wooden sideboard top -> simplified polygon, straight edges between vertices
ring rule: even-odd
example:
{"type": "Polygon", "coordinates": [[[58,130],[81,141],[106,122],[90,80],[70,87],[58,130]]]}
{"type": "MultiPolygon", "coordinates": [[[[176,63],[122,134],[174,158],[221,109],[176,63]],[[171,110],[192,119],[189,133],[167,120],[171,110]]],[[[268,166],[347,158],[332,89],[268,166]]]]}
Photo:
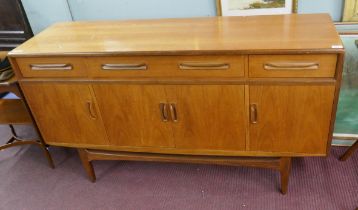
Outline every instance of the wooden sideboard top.
{"type": "Polygon", "coordinates": [[[213,17],[178,19],[139,20],[119,21],[88,21],[57,23],[34,37],[11,52],[10,56],[53,55],[66,54],[70,55],[79,54],[166,54],[235,53],[273,51],[339,51],[342,45],[341,41],[328,14],[294,14],[290,15],[231,17],[213,17]]]}

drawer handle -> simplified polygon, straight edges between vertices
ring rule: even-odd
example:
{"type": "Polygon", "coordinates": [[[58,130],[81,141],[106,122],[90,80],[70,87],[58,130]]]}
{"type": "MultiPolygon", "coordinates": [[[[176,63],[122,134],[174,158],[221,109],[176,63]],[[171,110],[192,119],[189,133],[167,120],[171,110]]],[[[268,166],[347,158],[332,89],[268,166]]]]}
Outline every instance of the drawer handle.
{"type": "Polygon", "coordinates": [[[141,63],[139,64],[103,64],[102,67],[103,70],[147,70],[147,65],[145,63],[141,63]]]}
{"type": "Polygon", "coordinates": [[[265,63],[264,65],[264,69],[267,70],[315,70],[319,69],[319,63],[315,62],[299,62],[295,63],[291,62],[272,62],[268,63],[265,63]]]}
{"type": "Polygon", "coordinates": [[[177,116],[176,105],[172,103],[170,105],[171,118],[173,122],[177,122],[178,120],[177,116]]]}
{"type": "Polygon", "coordinates": [[[159,105],[161,116],[162,121],[164,122],[168,122],[168,113],[167,104],[165,103],[160,103],[159,105]]]}
{"type": "Polygon", "coordinates": [[[72,70],[72,68],[73,68],[71,64],[32,64],[30,66],[32,71],[33,70],[72,70]]]}
{"type": "Polygon", "coordinates": [[[255,124],[257,124],[258,120],[257,122],[257,105],[255,104],[250,104],[250,123],[255,124]]]}
{"type": "Polygon", "coordinates": [[[229,69],[230,65],[227,63],[209,63],[191,62],[184,62],[186,63],[181,63],[179,64],[179,68],[182,70],[225,70],[229,69]]]}

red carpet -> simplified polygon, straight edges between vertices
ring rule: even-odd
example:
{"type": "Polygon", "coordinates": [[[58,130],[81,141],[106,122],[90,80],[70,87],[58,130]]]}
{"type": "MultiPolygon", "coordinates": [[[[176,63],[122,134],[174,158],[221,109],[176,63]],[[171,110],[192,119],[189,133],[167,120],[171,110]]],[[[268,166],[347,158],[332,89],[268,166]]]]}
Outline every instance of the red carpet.
{"type": "MultiPolygon", "coordinates": [[[[181,209],[237,209],[254,210],[258,209],[273,210],[287,209],[308,210],[354,210],[358,205],[358,153],[345,162],[341,162],[336,159],[344,152],[345,148],[332,148],[331,155],[327,158],[294,158],[292,173],[290,177],[289,190],[287,195],[281,195],[278,190],[279,186],[279,173],[271,170],[207,165],[125,162],[102,161],[93,163],[98,177],[96,184],[89,182],[81,165],[76,150],[60,148],[50,148],[56,164],[56,169],[50,169],[40,149],[35,146],[0,151],[0,209],[113,209],[135,210],[140,209],[181,209]]],[[[7,127],[0,126],[0,141],[4,143],[9,135],[7,127]]],[[[32,133],[27,127],[21,127],[21,134],[28,135],[32,133]]]]}

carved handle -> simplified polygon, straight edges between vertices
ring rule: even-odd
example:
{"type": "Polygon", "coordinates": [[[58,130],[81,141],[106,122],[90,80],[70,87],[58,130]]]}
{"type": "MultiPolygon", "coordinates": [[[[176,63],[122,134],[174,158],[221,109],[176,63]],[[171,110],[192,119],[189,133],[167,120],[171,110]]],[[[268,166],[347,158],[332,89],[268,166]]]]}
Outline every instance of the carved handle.
{"type": "Polygon", "coordinates": [[[60,71],[65,70],[72,70],[72,65],[70,64],[32,64],[30,66],[32,71],[33,70],[62,70],[60,71]]]}
{"type": "Polygon", "coordinates": [[[224,70],[229,69],[230,65],[227,63],[209,63],[191,62],[185,62],[179,64],[179,68],[182,70],[224,70]]]}
{"type": "Polygon", "coordinates": [[[258,122],[257,119],[257,105],[255,104],[250,104],[250,123],[255,124],[258,122]]]}
{"type": "Polygon", "coordinates": [[[96,119],[97,118],[96,113],[93,106],[93,102],[92,101],[88,101],[86,102],[90,117],[93,119],[96,119]]]}
{"type": "Polygon", "coordinates": [[[103,70],[145,70],[147,69],[147,65],[144,63],[141,63],[137,64],[103,64],[102,67],[103,70]]]}
{"type": "Polygon", "coordinates": [[[264,65],[264,69],[267,70],[315,70],[319,69],[319,63],[315,62],[271,62],[269,63],[265,63],[264,65]]]}
{"type": "Polygon", "coordinates": [[[162,121],[164,122],[168,122],[168,113],[167,104],[164,103],[160,103],[159,105],[161,116],[162,121]]]}
{"type": "Polygon", "coordinates": [[[171,118],[173,122],[177,122],[178,120],[176,108],[176,105],[172,103],[170,105],[171,118]]]}

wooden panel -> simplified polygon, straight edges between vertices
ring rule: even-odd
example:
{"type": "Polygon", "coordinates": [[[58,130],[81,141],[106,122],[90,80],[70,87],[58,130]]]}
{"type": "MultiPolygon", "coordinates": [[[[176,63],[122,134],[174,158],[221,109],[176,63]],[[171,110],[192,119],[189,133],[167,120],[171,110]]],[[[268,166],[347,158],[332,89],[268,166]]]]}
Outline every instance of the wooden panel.
{"type": "Polygon", "coordinates": [[[173,103],[176,107],[177,117],[178,121],[173,123],[174,132],[176,147],[180,149],[194,149],[199,150],[203,149],[224,150],[245,150],[245,122],[244,85],[177,85],[171,87],[169,94],[169,103],[173,103]]]}
{"type": "Polygon", "coordinates": [[[335,88],[334,85],[308,86],[267,86],[264,85],[260,86],[250,86],[250,105],[255,104],[257,107],[257,124],[250,124],[250,151],[287,152],[305,153],[318,154],[325,154],[328,139],[330,122],[335,88]]]}
{"type": "Polygon", "coordinates": [[[13,99],[0,99],[0,124],[32,124],[32,121],[30,116],[25,106],[22,101],[23,100],[13,99]]]}
{"type": "Polygon", "coordinates": [[[171,123],[162,121],[161,116],[160,103],[167,103],[164,86],[148,85],[128,85],[106,84],[98,84],[93,86],[99,105],[107,131],[111,145],[118,146],[137,146],[160,147],[174,147],[173,137],[171,123]]]}
{"type": "Polygon", "coordinates": [[[54,54],[134,54],[163,54],[174,53],[188,54],[208,52],[218,53],[243,51],[274,50],[278,51],[287,50],[291,52],[295,50],[323,50],[339,51],[331,47],[335,45],[342,45],[329,14],[293,14],[291,15],[255,16],[245,17],[212,17],[177,19],[143,20],[109,21],[94,21],[58,23],[50,27],[10,53],[14,56],[25,55],[54,54]]]}
{"type": "Polygon", "coordinates": [[[90,76],[95,77],[171,77],[175,76],[180,77],[243,77],[244,75],[245,59],[244,61],[245,56],[241,56],[236,56],[144,56],[140,57],[140,56],[95,57],[87,58],[87,62],[90,72],[90,76]]]}
{"type": "Polygon", "coordinates": [[[34,58],[30,57],[28,58],[17,58],[16,61],[19,67],[21,72],[24,77],[41,77],[39,78],[46,77],[85,77],[87,73],[86,72],[87,69],[83,58],[77,57],[78,58],[72,57],[54,57],[34,58]],[[43,67],[43,65],[50,65],[49,67],[43,67]],[[57,67],[56,65],[62,65],[64,66],[57,67]],[[36,68],[36,66],[40,66],[40,68],[36,68]],[[54,67],[51,67],[51,65],[55,65],[54,67]]]}
{"type": "Polygon", "coordinates": [[[91,94],[90,85],[72,84],[60,84],[38,83],[22,83],[21,85],[28,103],[46,143],[70,143],[71,147],[80,144],[107,145],[108,142],[102,122],[100,113],[94,99],[91,94]]]}
{"type": "Polygon", "coordinates": [[[334,77],[337,59],[337,54],[314,54],[310,55],[249,55],[249,76],[252,77],[314,77],[334,77]]]}

